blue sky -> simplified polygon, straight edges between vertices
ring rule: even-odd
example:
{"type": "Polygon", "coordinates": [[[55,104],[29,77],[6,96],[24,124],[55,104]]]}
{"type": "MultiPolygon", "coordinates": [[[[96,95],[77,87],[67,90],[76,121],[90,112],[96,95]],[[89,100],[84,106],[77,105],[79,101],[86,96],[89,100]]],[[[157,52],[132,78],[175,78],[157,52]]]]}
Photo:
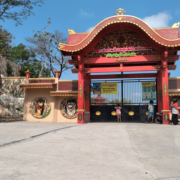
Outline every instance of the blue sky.
{"type": "MultiPolygon", "coordinates": [[[[114,11],[119,8],[122,8],[126,10],[126,15],[130,15],[135,16],[145,21],[152,27],[170,27],[176,22],[180,21],[180,0],[173,0],[173,4],[168,0],[153,0],[149,1],[145,0],[131,0],[127,1],[113,0],[109,1],[105,0],[93,0],[89,1],[85,0],[77,0],[79,1],[69,0],[64,1],[56,0],[46,0],[42,7],[34,7],[33,11],[35,15],[32,15],[27,19],[23,21],[23,25],[16,27],[14,21],[10,20],[6,20],[5,22],[1,22],[1,25],[15,36],[15,40],[13,42],[14,45],[21,43],[28,45],[24,38],[33,36],[33,30],[35,31],[43,29],[46,25],[49,17],[51,20],[51,24],[48,31],[52,32],[58,30],[68,36],[68,29],[72,29],[76,32],[86,32],[92,28],[101,21],[106,18],[114,15],[114,11]]],[[[69,72],[63,73],[62,79],[77,79],[77,75],[72,74],[69,72]]],[[[180,63],[178,60],[176,71],[170,71],[172,77],[180,76],[180,63]]]]}

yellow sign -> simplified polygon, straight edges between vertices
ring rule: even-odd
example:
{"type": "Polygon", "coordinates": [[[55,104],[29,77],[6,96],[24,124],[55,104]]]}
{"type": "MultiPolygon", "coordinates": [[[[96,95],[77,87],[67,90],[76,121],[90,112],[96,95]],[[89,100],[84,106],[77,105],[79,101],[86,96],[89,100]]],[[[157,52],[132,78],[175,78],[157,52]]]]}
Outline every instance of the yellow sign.
{"type": "Polygon", "coordinates": [[[101,90],[101,94],[117,94],[117,83],[115,82],[111,82],[107,83],[102,83],[100,84],[101,90]]]}

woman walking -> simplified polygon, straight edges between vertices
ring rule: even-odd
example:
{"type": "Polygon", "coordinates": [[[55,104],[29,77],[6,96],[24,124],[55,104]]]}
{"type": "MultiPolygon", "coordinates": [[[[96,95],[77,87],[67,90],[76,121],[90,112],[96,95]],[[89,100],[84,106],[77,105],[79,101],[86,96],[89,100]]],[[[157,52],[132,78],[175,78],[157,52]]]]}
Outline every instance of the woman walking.
{"type": "Polygon", "coordinates": [[[115,106],[117,118],[118,122],[121,122],[121,109],[122,109],[119,104],[116,106],[115,106]]]}
{"type": "Polygon", "coordinates": [[[178,119],[179,109],[177,101],[177,99],[173,99],[172,103],[171,101],[172,115],[172,121],[174,125],[177,125],[178,123],[178,119]]]}

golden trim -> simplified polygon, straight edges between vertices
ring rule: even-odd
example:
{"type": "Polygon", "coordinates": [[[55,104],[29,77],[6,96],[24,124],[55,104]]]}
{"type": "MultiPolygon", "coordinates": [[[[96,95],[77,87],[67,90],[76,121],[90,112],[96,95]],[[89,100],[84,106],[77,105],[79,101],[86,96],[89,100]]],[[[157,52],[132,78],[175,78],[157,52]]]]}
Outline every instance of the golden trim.
{"type": "Polygon", "coordinates": [[[116,59],[113,61],[128,61],[130,59],[122,58],[120,59],[116,59]]]}
{"type": "Polygon", "coordinates": [[[172,79],[180,79],[180,77],[169,77],[171,78],[167,78],[171,80],[172,79]]]}
{"type": "Polygon", "coordinates": [[[26,77],[24,76],[22,77],[1,77],[1,79],[26,79],[26,77]]]}
{"type": "Polygon", "coordinates": [[[79,109],[75,111],[79,112],[85,112],[85,110],[83,109],[79,109]]]}
{"type": "Polygon", "coordinates": [[[170,110],[161,110],[162,113],[170,113],[172,111],[170,110]]]}
{"type": "Polygon", "coordinates": [[[157,67],[153,67],[153,69],[162,69],[162,66],[155,66],[157,67]]]}
{"type": "Polygon", "coordinates": [[[76,34],[74,30],[70,29],[68,29],[69,34],[76,34]]]}
{"type": "Polygon", "coordinates": [[[43,85],[52,86],[52,83],[29,83],[27,84],[19,84],[22,86],[42,86],[43,85]]]}
{"type": "Polygon", "coordinates": [[[55,80],[55,78],[29,78],[29,80],[55,80]]]}
{"type": "Polygon", "coordinates": [[[100,111],[96,111],[95,113],[97,116],[101,115],[101,112],[100,111]]]}
{"type": "Polygon", "coordinates": [[[168,90],[167,88],[167,84],[168,83],[164,82],[164,95],[166,98],[168,90]]]}
{"type": "Polygon", "coordinates": [[[84,63],[88,63],[92,61],[90,60],[84,60],[84,63]]]}
{"type": "Polygon", "coordinates": [[[169,89],[169,92],[180,92],[180,89],[169,89]]]}
{"type": "Polygon", "coordinates": [[[180,94],[169,94],[169,96],[180,96],[180,94]]]}
{"type": "Polygon", "coordinates": [[[84,67],[83,71],[85,72],[92,71],[91,69],[85,69],[84,67]]]}
{"type": "Polygon", "coordinates": [[[134,114],[134,112],[133,111],[129,111],[128,115],[129,114],[131,116],[135,115],[134,114]]]}
{"type": "Polygon", "coordinates": [[[82,84],[80,84],[79,89],[79,95],[81,99],[82,96],[82,84]]]}
{"type": "Polygon", "coordinates": [[[58,82],[78,82],[78,80],[58,80],[58,82]]]}
{"type": "MultiPolygon", "coordinates": [[[[94,29],[102,23],[107,20],[118,16],[113,16],[108,18],[107,18],[102,21],[96,25],[86,37],[78,43],[73,45],[66,44],[60,43],[59,42],[60,50],[64,47],[61,48],[62,45],[70,47],[72,46],[76,46],[80,44],[88,38],[91,34],[94,29]]],[[[141,21],[142,22],[148,27],[158,36],[162,39],[167,40],[165,41],[170,41],[170,42],[179,40],[180,38],[175,39],[171,40],[173,39],[167,39],[161,36],[153,29],[146,23],[142,20],[136,17],[132,16],[128,16],[128,17],[132,17],[141,21]]],[[[137,26],[139,26],[139,25],[131,21],[128,22],[131,23],[137,26]]],[[[146,33],[148,35],[154,40],[155,39],[148,34],[150,33],[147,33],[148,32],[144,30],[146,33]]],[[[111,25],[110,24],[109,22],[108,24],[106,24],[103,28],[107,26],[107,25],[111,25]]],[[[87,44],[83,46],[83,48],[87,46],[87,44]]],[[[124,17],[126,16],[127,18],[127,15],[122,16],[124,17]]],[[[93,40],[95,36],[94,36],[91,41],[93,40]]],[[[163,44],[159,42],[157,42],[160,44],[163,44]]],[[[70,50],[67,51],[71,52],[70,50]]],[[[177,45],[180,46],[180,44],[177,45]]],[[[63,50],[66,51],[68,50],[63,50]]],[[[122,20],[121,22],[123,22],[122,20]]],[[[164,46],[166,46],[165,44],[164,46]]]]}
{"type": "Polygon", "coordinates": [[[116,116],[116,111],[112,111],[111,114],[112,116],[116,116]]]}
{"type": "Polygon", "coordinates": [[[50,91],[50,93],[58,94],[63,93],[78,93],[78,91],[50,91]]]}

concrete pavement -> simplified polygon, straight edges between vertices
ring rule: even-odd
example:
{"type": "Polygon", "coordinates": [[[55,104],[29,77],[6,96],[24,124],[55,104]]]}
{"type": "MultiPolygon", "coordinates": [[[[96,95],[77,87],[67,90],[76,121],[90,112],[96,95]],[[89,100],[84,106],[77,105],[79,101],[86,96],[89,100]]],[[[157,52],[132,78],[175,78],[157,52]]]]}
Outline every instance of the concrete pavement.
{"type": "Polygon", "coordinates": [[[17,137],[14,139],[24,138],[25,140],[6,145],[0,147],[0,179],[5,180],[62,180],[66,179],[71,180],[97,180],[120,180],[148,180],[152,179],[161,180],[180,180],[180,126],[151,124],[129,123],[92,123],[83,125],[54,123],[37,123],[19,122],[10,125],[0,124],[0,144],[4,144],[11,141],[11,137],[9,133],[17,137]],[[35,136],[39,133],[41,136],[35,136]],[[21,129],[18,131],[18,126],[21,129]],[[1,131],[3,128],[3,134],[1,131]],[[51,132],[44,134],[49,131],[51,132]]]}

